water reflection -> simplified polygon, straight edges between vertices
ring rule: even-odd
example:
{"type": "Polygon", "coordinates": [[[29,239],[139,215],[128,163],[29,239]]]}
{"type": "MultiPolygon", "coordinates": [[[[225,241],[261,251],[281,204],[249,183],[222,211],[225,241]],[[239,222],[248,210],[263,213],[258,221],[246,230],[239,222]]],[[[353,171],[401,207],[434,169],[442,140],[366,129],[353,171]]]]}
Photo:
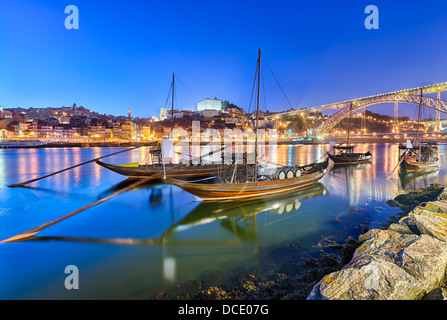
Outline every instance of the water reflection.
{"type": "Polygon", "coordinates": [[[313,186],[305,189],[286,194],[279,198],[271,197],[258,200],[256,199],[241,201],[217,202],[203,202],[187,216],[169,229],[164,236],[170,236],[174,234],[179,230],[184,230],[191,227],[216,221],[221,221],[223,226],[240,239],[255,239],[257,234],[255,218],[259,214],[265,212],[276,215],[291,214],[296,214],[301,206],[300,201],[327,194],[327,190],[322,183],[318,183],[313,186]],[[245,227],[235,227],[240,221],[245,227]]]}
{"type": "Polygon", "coordinates": [[[439,168],[432,171],[410,172],[399,171],[399,176],[401,187],[406,190],[412,189],[416,189],[422,186],[426,187],[430,185],[439,175],[439,168]]]}
{"type": "MultiPolygon", "coordinates": [[[[269,248],[293,242],[303,248],[303,254],[307,255],[323,236],[342,242],[349,236],[355,236],[359,225],[373,226],[389,219],[391,213],[399,209],[387,207],[386,201],[407,190],[437,182],[447,184],[447,156],[443,151],[446,145],[440,145],[441,168],[439,172],[400,176],[394,168],[398,162],[398,147],[394,144],[355,145],[359,152],[371,151],[373,158],[370,163],[340,167],[330,167],[326,176],[310,189],[260,201],[217,203],[200,202],[197,198],[176,187],[153,182],[119,196],[92,209],[49,228],[24,242],[1,246],[2,270],[4,289],[12,292],[7,298],[20,297],[23,290],[31,297],[69,297],[70,292],[60,287],[60,272],[64,266],[74,263],[84,270],[83,277],[90,277],[90,288],[78,293],[84,297],[93,297],[134,298],[135,286],[139,286],[140,292],[159,286],[165,281],[176,281],[201,278],[203,272],[222,272],[252,263],[269,248]],[[43,278],[55,286],[50,290],[43,287],[29,289],[43,278]],[[40,268],[29,273],[28,266],[33,264],[36,256],[40,259],[40,268]],[[123,285],[111,289],[109,279],[116,279],[123,285]],[[125,275],[133,275],[137,280],[131,284],[126,281],[125,275]]],[[[88,164],[32,184],[27,188],[6,188],[10,184],[25,181],[116,151],[110,148],[69,148],[53,150],[37,149],[0,150],[0,231],[3,239],[37,226],[106,196],[128,185],[131,181],[94,163],[88,164]]],[[[267,148],[276,163],[302,165],[319,160],[330,149],[329,145],[280,145],[267,148]]],[[[146,150],[137,149],[108,158],[110,163],[122,164],[139,161],[141,156],[146,156],[146,150]]]]}
{"type": "MultiPolygon", "coordinates": [[[[258,252],[258,247],[261,243],[266,244],[271,243],[270,236],[272,232],[268,229],[274,226],[275,230],[281,230],[287,234],[286,230],[293,230],[289,235],[299,232],[296,228],[307,229],[308,225],[294,221],[290,223],[289,219],[299,219],[299,215],[307,210],[301,210],[302,201],[325,195],[328,191],[323,184],[319,183],[298,192],[288,193],[279,198],[270,197],[260,200],[253,200],[222,202],[202,202],[181,220],[175,221],[174,212],[165,211],[164,215],[172,215],[172,223],[159,237],[149,238],[100,238],[57,236],[32,236],[26,241],[53,241],[141,246],[157,246],[161,247],[162,276],[164,281],[170,282],[177,281],[180,266],[183,266],[185,251],[195,247],[194,251],[201,250],[213,255],[220,254],[233,263],[239,259],[246,259],[248,255],[244,254],[236,259],[234,255],[228,255],[229,249],[234,248],[239,252],[250,247],[251,254],[258,252]]],[[[145,187],[152,189],[150,200],[151,206],[157,208],[161,202],[170,203],[175,202],[173,192],[160,192],[164,187],[157,185],[145,187]]],[[[224,261],[214,261],[215,265],[225,263],[225,258],[224,261]]]]}

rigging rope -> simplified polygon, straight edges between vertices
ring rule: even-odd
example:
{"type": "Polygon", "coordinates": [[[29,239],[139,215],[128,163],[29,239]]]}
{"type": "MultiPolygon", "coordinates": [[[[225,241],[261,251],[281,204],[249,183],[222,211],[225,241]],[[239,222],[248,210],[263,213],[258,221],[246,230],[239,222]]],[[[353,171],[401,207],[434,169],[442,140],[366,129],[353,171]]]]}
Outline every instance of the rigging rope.
{"type": "Polygon", "coordinates": [[[258,72],[258,64],[256,67],[255,77],[254,78],[252,90],[250,101],[248,112],[249,113],[250,113],[251,105],[253,97],[254,90],[255,88],[256,80],[258,72]]]}
{"type": "Polygon", "coordinates": [[[171,95],[172,83],[171,83],[168,94],[165,104],[165,110],[170,96],[171,95]]]}
{"type": "Polygon", "coordinates": [[[276,77],[269,65],[264,55],[261,53],[262,56],[268,68],[272,74],[274,78],[281,90],[285,97],[291,108],[293,108],[293,107],[290,101],[286,95],[284,91],[276,77]]]}
{"type": "Polygon", "coordinates": [[[177,75],[174,75],[175,77],[185,89],[186,90],[187,90],[190,95],[191,93],[191,96],[197,101],[195,102],[199,102],[199,101],[192,93],[183,83],[178,77],[177,75]]]}

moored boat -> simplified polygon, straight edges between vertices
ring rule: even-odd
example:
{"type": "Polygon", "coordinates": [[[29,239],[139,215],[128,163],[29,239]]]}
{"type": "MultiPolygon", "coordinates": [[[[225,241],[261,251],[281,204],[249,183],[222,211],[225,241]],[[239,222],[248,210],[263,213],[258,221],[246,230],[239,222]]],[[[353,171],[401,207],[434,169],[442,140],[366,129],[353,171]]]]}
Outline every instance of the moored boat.
{"type": "Polygon", "coordinates": [[[189,182],[167,177],[164,181],[169,184],[175,185],[199,197],[204,200],[210,201],[219,200],[232,200],[252,198],[260,198],[276,194],[281,195],[287,192],[310,186],[318,182],[326,173],[328,165],[328,158],[324,162],[316,163],[296,168],[300,170],[300,176],[288,178],[278,179],[262,177],[255,181],[251,181],[231,183],[227,183],[219,181],[220,180],[211,182],[202,180],[189,182]]]}
{"type": "MultiPolygon", "coordinates": [[[[177,165],[175,164],[166,164],[164,167],[163,164],[141,165],[137,162],[128,164],[119,165],[106,163],[99,160],[94,161],[103,167],[132,179],[143,179],[160,172],[167,171],[177,165]]],[[[195,165],[185,166],[168,172],[166,176],[184,179],[195,179],[215,176],[218,172],[219,168],[218,164],[207,164],[203,165],[199,164],[195,165]]]]}
{"type": "Polygon", "coordinates": [[[401,170],[404,170],[405,172],[422,171],[433,171],[438,169],[440,165],[439,153],[437,143],[434,141],[428,141],[422,142],[419,138],[419,126],[421,113],[422,95],[423,93],[421,88],[420,98],[421,97],[419,105],[416,138],[416,146],[414,146],[410,140],[407,140],[406,145],[399,144],[399,148],[400,154],[399,162],[401,165],[401,170]]]}
{"type": "Polygon", "coordinates": [[[349,121],[348,125],[346,146],[343,146],[343,143],[339,145],[332,148],[333,153],[328,155],[331,160],[337,165],[346,164],[356,164],[370,161],[372,157],[371,153],[368,151],[365,153],[357,153],[353,152],[354,146],[349,144],[350,125],[351,121],[352,102],[349,109],[349,121]],[[338,154],[335,152],[338,151],[338,154]]]}
{"type": "Polygon", "coordinates": [[[335,163],[333,164],[356,164],[370,161],[372,156],[370,152],[369,151],[365,153],[357,153],[353,152],[354,146],[338,146],[333,148],[333,152],[332,154],[328,154],[329,158],[335,163]],[[339,152],[337,155],[335,152],[337,149],[339,152]]]}
{"type": "Polygon", "coordinates": [[[420,171],[431,171],[438,170],[440,166],[440,161],[438,153],[438,149],[435,142],[426,142],[428,143],[423,143],[418,147],[414,147],[407,143],[407,146],[400,145],[399,149],[404,151],[400,156],[401,165],[401,169],[407,172],[420,171]]]}

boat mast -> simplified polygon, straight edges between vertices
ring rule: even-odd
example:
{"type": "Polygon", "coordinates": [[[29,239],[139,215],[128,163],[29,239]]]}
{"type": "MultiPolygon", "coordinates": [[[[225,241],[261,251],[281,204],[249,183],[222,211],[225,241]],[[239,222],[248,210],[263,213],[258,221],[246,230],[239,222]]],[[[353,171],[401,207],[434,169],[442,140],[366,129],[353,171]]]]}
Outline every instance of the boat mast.
{"type": "Polygon", "coordinates": [[[259,49],[257,65],[258,71],[258,78],[257,99],[257,103],[256,122],[256,126],[255,147],[255,159],[254,176],[254,180],[257,181],[257,167],[258,147],[258,129],[259,121],[258,123],[259,117],[259,106],[260,86],[261,66],[261,49],[259,49]]]}
{"type": "Polygon", "coordinates": [[[173,137],[173,129],[174,113],[174,83],[175,75],[173,72],[172,81],[172,99],[171,116],[171,137],[173,137]]]}

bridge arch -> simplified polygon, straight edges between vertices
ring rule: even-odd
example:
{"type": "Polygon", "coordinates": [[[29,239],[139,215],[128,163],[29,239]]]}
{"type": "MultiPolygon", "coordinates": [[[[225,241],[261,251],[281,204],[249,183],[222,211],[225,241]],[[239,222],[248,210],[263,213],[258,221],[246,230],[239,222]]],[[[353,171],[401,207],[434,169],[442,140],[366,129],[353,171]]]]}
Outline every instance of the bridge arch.
{"type": "Polygon", "coordinates": [[[447,101],[435,98],[419,95],[404,93],[392,93],[354,100],[340,103],[332,107],[339,109],[336,113],[331,116],[321,125],[317,128],[316,132],[318,136],[326,135],[331,129],[348,116],[350,112],[355,112],[369,106],[385,103],[393,102],[397,102],[420,105],[428,108],[442,112],[447,114],[447,101]]]}

